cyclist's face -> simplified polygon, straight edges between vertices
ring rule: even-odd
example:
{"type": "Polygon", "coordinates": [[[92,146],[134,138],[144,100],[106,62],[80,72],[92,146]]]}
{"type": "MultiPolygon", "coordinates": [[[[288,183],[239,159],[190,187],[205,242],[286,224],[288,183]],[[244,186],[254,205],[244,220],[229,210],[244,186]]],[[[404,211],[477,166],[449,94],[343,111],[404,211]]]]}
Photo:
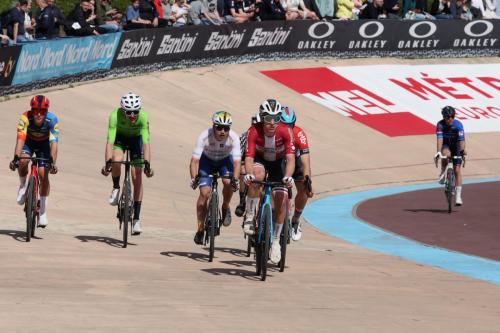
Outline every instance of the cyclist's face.
{"type": "Polygon", "coordinates": [[[213,126],[214,134],[215,138],[220,141],[225,139],[228,136],[230,128],[229,126],[215,125],[213,126]]]}
{"type": "Polygon", "coordinates": [[[35,125],[40,126],[43,122],[46,116],[47,110],[44,110],[32,109],[32,113],[34,118],[35,125]]]}
{"type": "Polygon", "coordinates": [[[453,123],[454,119],[453,117],[447,117],[445,118],[444,119],[446,124],[449,126],[453,123]]]}
{"type": "Polygon", "coordinates": [[[138,117],[139,111],[128,111],[124,110],[126,117],[131,123],[135,123],[136,122],[138,117]]]}
{"type": "Polygon", "coordinates": [[[277,126],[278,126],[279,122],[276,122],[273,120],[268,122],[264,121],[263,122],[263,126],[264,134],[267,136],[272,136],[275,134],[277,126]]]}

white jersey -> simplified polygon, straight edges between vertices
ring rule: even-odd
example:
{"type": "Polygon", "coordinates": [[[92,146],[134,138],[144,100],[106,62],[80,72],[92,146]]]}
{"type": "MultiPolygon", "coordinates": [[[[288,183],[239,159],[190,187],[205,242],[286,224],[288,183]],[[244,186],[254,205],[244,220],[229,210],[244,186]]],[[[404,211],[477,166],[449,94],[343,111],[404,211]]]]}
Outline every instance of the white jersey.
{"type": "Polygon", "coordinates": [[[193,157],[200,158],[202,154],[206,155],[210,159],[214,161],[218,161],[232,155],[233,160],[241,160],[240,141],[238,134],[231,129],[227,138],[222,141],[218,141],[215,137],[213,129],[209,128],[201,133],[197,140],[196,145],[193,151],[193,157]]]}

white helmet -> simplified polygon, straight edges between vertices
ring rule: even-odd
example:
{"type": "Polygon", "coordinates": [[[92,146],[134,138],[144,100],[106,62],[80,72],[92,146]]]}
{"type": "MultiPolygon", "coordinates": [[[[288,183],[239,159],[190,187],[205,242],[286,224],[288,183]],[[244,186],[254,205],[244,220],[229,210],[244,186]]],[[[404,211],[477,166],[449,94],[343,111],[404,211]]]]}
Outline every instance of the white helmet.
{"type": "Polygon", "coordinates": [[[125,111],[137,111],[141,109],[142,104],[140,96],[137,95],[133,93],[128,93],[121,97],[121,101],[120,102],[121,108],[125,111]]]}
{"type": "Polygon", "coordinates": [[[213,124],[218,125],[227,126],[231,126],[232,124],[232,118],[231,114],[225,111],[218,111],[213,114],[212,119],[213,124]]]}
{"type": "Polygon", "coordinates": [[[280,102],[275,99],[268,99],[263,102],[262,103],[259,108],[259,114],[262,115],[268,114],[269,115],[277,115],[281,114],[282,110],[281,112],[282,107],[280,103],[280,102]]]}

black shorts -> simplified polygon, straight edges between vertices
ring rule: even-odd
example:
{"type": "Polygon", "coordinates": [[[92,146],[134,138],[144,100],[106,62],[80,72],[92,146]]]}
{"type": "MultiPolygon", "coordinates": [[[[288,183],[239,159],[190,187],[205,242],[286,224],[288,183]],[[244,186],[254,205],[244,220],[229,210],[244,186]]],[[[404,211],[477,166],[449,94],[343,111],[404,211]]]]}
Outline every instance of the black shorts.
{"type": "Polygon", "coordinates": [[[267,179],[268,181],[277,182],[281,182],[284,176],[284,165],[285,167],[284,159],[282,159],[275,161],[267,161],[260,157],[256,156],[254,159],[254,163],[260,164],[263,165],[267,173],[267,179]]]}

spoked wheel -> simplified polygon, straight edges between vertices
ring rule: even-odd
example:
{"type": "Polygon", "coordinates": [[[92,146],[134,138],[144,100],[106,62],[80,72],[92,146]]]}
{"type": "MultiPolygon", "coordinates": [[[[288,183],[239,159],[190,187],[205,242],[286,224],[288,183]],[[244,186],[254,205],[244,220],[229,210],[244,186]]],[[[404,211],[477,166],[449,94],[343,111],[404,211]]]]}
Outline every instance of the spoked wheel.
{"type": "Polygon", "coordinates": [[[208,230],[209,250],[209,262],[212,262],[214,257],[215,241],[215,237],[219,224],[218,199],[216,195],[212,195],[210,199],[209,206],[209,226],[208,230]]]}
{"type": "Polygon", "coordinates": [[[455,183],[453,170],[449,169],[447,172],[446,193],[448,204],[448,213],[451,213],[452,209],[453,194],[455,183]]]}
{"type": "Polygon", "coordinates": [[[246,257],[250,257],[251,253],[252,243],[252,236],[247,235],[245,236],[247,240],[247,248],[246,257]]]}
{"type": "Polygon", "coordinates": [[[123,243],[122,248],[126,248],[128,244],[128,230],[129,222],[131,221],[131,217],[132,211],[131,213],[130,197],[131,195],[130,190],[131,189],[126,187],[124,191],[124,194],[122,198],[123,200],[122,202],[123,206],[122,211],[123,213],[121,217],[122,228],[123,238],[123,243]]]}
{"type": "Polygon", "coordinates": [[[272,219],[271,214],[271,208],[267,207],[264,212],[263,225],[263,238],[261,242],[261,258],[260,262],[261,266],[261,281],[265,281],[267,276],[267,263],[269,256],[270,244],[271,240],[270,235],[270,227],[272,219]]]}
{"type": "Polygon", "coordinates": [[[27,196],[25,204],[26,214],[26,242],[30,242],[32,236],[34,236],[33,224],[35,223],[35,208],[36,210],[34,187],[34,177],[30,177],[27,189],[27,196]]]}
{"type": "Polygon", "coordinates": [[[282,230],[280,237],[281,257],[281,259],[278,265],[280,272],[283,272],[285,269],[285,263],[286,257],[287,245],[289,241],[290,226],[290,222],[288,212],[288,201],[285,206],[285,211],[286,213],[284,222],[282,230]]]}

